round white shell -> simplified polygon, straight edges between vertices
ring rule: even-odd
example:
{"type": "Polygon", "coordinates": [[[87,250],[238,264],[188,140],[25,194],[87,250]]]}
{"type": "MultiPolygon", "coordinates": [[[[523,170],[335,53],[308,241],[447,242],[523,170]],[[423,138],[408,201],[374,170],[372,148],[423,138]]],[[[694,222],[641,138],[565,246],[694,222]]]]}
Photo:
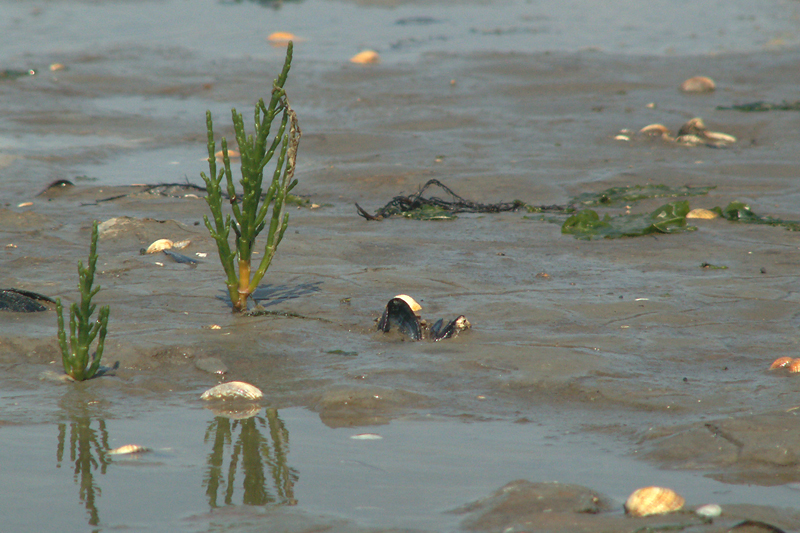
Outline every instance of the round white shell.
{"type": "Polygon", "coordinates": [[[720,505],[714,504],[707,504],[696,508],[695,513],[701,516],[712,518],[720,516],[722,513],[722,509],[720,505]]]}
{"type": "Polygon", "coordinates": [[[201,400],[211,400],[215,399],[230,400],[234,399],[255,400],[261,399],[263,395],[262,391],[253,385],[239,381],[233,381],[218,385],[204,392],[201,396],[201,400]]]}

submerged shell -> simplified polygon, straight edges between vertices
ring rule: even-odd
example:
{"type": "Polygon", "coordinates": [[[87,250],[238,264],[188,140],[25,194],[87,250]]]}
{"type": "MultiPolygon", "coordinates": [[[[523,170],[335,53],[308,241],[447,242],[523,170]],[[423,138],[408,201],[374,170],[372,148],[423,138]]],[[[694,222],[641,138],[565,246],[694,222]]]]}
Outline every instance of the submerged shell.
{"type": "Polygon", "coordinates": [[[358,64],[374,64],[380,62],[380,58],[379,54],[375,51],[371,50],[365,50],[361,52],[350,58],[350,62],[358,64]]]}
{"type": "Polygon", "coordinates": [[[248,400],[257,400],[263,397],[262,391],[256,387],[247,383],[239,381],[233,381],[218,385],[204,392],[201,396],[202,400],[222,399],[223,400],[241,399],[248,400]]]}
{"type": "Polygon", "coordinates": [[[671,489],[653,486],[638,489],[631,494],[625,504],[625,509],[627,513],[633,516],[642,517],[652,515],[664,514],[679,510],[683,507],[686,500],[671,489]]]}
{"type": "Polygon", "coordinates": [[[159,239],[150,244],[146,251],[147,254],[151,254],[159,252],[165,250],[167,250],[173,247],[173,242],[168,239],[159,239]]]}
{"type": "Polygon", "coordinates": [[[701,208],[697,208],[688,212],[686,216],[687,219],[716,219],[719,215],[715,212],[707,209],[701,208]]]}
{"type": "Polygon", "coordinates": [[[773,362],[768,369],[772,370],[789,366],[793,362],[793,358],[789,357],[780,357],[773,362]]]}
{"type": "Polygon", "coordinates": [[[150,451],[150,449],[143,446],[138,445],[134,444],[129,444],[107,451],[106,454],[109,455],[120,455],[135,454],[142,453],[150,451]]]}
{"type": "Polygon", "coordinates": [[[715,90],[716,86],[715,82],[710,78],[703,76],[695,76],[686,80],[681,84],[680,89],[685,92],[699,93],[706,92],[711,92],[715,90]]]}

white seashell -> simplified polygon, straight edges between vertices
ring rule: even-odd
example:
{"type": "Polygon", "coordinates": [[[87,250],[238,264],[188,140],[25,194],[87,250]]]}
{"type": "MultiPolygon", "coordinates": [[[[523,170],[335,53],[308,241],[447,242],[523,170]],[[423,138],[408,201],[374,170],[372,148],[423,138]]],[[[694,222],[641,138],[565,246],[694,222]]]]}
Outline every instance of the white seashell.
{"type": "Polygon", "coordinates": [[[147,254],[151,254],[159,252],[165,250],[167,250],[173,247],[173,242],[168,239],[159,239],[150,244],[146,251],[147,254]]]}
{"type": "Polygon", "coordinates": [[[619,134],[614,137],[614,140],[623,141],[630,141],[630,137],[626,135],[622,134],[619,134]]]}
{"type": "Polygon", "coordinates": [[[378,434],[370,433],[364,433],[360,434],[352,435],[349,439],[356,440],[381,440],[384,438],[378,434]]]}
{"type": "Polygon", "coordinates": [[[378,53],[372,50],[365,50],[361,52],[350,58],[350,62],[358,64],[374,64],[380,62],[380,57],[378,53]]]}
{"type": "Polygon", "coordinates": [[[640,517],[663,514],[679,510],[683,507],[686,500],[671,489],[653,486],[638,489],[632,493],[625,504],[625,510],[629,515],[640,517]]]}
{"type": "Polygon", "coordinates": [[[248,400],[257,400],[263,397],[262,391],[256,387],[247,383],[239,381],[233,381],[218,385],[204,392],[201,396],[202,400],[222,399],[223,400],[241,399],[248,400]]]}
{"type": "Polygon", "coordinates": [[[688,212],[686,216],[687,219],[714,219],[718,217],[718,214],[715,212],[707,209],[701,208],[697,208],[688,212]]]}
{"type": "Polygon", "coordinates": [[[179,250],[180,250],[187,247],[191,244],[191,240],[181,240],[183,241],[174,242],[172,246],[172,248],[179,250]]]}
{"type": "Polygon", "coordinates": [[[109,455],[120,455],[135,454],[142,453],[150,451],[150,449],[139,445],[133,444],[129,444],[107,451],[106,454],[109,455]]]}
{"type": "Polygon", "coordinates": [[[714,504],[707,504],[696,508],[695,513],[699,515],[710,518],[719,517],[722,513],[722,509],[720,505],[714,504]]]}
{"type": "Polygon", "coordinates": [[[685,92],[699,93],[706,92],[711,92],[715,90],[716,86],[715,82],[710,78],[702,76],[695,76],[686,80],[681,84],[680,89],[685,92]]]}

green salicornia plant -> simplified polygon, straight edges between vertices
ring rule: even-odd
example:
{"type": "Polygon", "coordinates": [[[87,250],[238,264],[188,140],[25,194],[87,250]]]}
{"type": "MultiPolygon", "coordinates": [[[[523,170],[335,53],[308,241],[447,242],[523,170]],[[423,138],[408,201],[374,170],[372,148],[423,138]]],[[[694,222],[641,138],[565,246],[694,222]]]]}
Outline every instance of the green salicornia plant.
{"type": "Polygon", "coordinates": [[[70,336],[68,345],[63,316],[63,308],[60,298],[56,301],[58,324],[58,338],[62,354],[62,359],[64,370],[69,376],[78,381],[92,378],[98,371],[103,352],[109,316],[109,307],[105,306],[100,309],[98,319],[92,324],[91,317],[97,305],[90,302],[100,289],[99,285],[93,288],[94,276],[98,257],[96,251],[98,232],[98,223],[94,221],[92,231],[88,264],[86,268],[80,260],[78,264],[79,286],[81,297],[80,305],[72,303],[70,307],[70,336]],[[89,350],[99,332],[99,338],[96,352],[90,357],[89,350]]]}
{"type": "Polygon", "coordinates": [[[247,312],[247,300],[256,289],[268,268],[288,226],[288,213],[284,212],[287,194],[296,186],[297,180],[293,178],[298,147],[301,134],[296,115],[288,103],[284,86],[291,64],[293,46],[289,41],[284,65],[280,75],[273,83],[272,93],[268,106],[262,98],[256,103],[254,117],[254,134],[247,136],[242,115],[232,108],[233,123],[240,154],[242,194],[237,194],[232,176],[230,158],[226,138],[221,138],[221,147],[223,168],[217,171],[213,125],[210,111],[206,112],[209,174],[201,173],[207,189],[206,199],[213,219],[213,224],[204,216],[205,225],[217,243],[220,259],[227,278],[226,283],[235,312],[247,312]],[[257,236],[264,228],[268,229],[264,253],[257,269],[251,274],[251,257],[257,236]],[[262,185],[265,168],[277,151],[277,159],[270,184],[264,193],[262,185]],[[233,215],[223,215],[223,195],[221,183],[224,176],[226,183],[226,191],[233,215]],[[270,140],[270,130],[274,119],[281,114],[277,133],[270,140]],[[235,234],[235,251],[230,248],[229,237],[231,227],[235,234]],[[238,261],[238,276],[235,268],[238,261]]]}

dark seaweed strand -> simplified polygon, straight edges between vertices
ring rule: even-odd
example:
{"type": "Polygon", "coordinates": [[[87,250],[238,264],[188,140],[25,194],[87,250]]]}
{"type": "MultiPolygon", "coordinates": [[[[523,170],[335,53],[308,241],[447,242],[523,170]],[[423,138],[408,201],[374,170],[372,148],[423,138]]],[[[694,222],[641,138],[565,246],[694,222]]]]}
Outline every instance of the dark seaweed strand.
{"type": "MultiPolygon", "coordinates": [[[[431,179],[423,185],[417,193],[406,196],[396,196],[382,208],[372,215],[356,204],[358,214],[368,220],[377,220],[430,206],[452,213],[495,213],[515,211],[525,207],[526,203],[519,200],[490,204],[477,203],[464,198],[436,179],[431,179]],[[433,186],[437,186],[452,197],[452,202],[438,197],[422,197],[426,190],[433,186]]],[[[568,206],[551,205],[553,206],[538,206],[535,210],[562,212],[568,210],[568,206]]]]}

